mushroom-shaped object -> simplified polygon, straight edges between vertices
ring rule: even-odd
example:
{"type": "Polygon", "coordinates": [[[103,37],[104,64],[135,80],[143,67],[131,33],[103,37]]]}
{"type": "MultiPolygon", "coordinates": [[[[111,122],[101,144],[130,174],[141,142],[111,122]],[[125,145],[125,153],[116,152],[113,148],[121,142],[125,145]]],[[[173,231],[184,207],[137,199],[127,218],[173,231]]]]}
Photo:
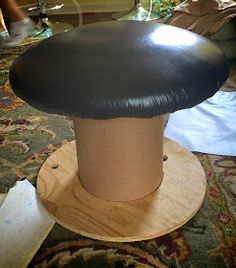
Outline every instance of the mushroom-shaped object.
{"type": "Polygon", "coordinates": [[[92,24],[77,28],[69,32],[49,38],[30,48],[16,59],[10,70],[10,82],[14,92],[32,106],[50,113],[56,113],[73,117],[76,137],[78,165],[77,166],[75,143],[68,144],[52,155],[41,168],[38,180],[38,191],[41,199],[50,212],[54,214],[58,221],[73,230],[90,237],[108,240],[127,241],[143,239],[164,234],[182,225],[195,214],[203,201],[205,190],[205,177],[200,165],[193,155],[178,145],[170,141],[165,142],[166,152],[168,160],[163,163],[163,114],[196,105],[214,94],[226,80],[229,71],[227,61],[221,50],[211,42],[196,34],[171,26],[133,21],[112,21],[92,24]],[[59,165],[57,169],[49,169],[54,162],[59,165]],[[39,72],[43,78],[38,81],[39,72]],[[182,202],[175,200],[179,196],[182,202]]]}

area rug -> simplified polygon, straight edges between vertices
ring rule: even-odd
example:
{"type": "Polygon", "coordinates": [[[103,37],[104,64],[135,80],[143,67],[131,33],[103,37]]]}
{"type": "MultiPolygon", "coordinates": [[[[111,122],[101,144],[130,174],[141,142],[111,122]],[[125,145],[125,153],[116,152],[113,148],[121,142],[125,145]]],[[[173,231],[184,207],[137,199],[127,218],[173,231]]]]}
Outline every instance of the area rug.
{"type": "MultiPolygon", "coordinates": [[[[189,222],[177,230],[159,238],[133,243],[113,243],[89,239],[67,230],[58,224],[54,227],[31,262],[29,267],[43,267],[116,268],[187,267],[192,268],[213,268],[236,267],[236,158],[233,157],[195,153],[204,168],[207,179],[207,191],[205,200],[201,209],[189,222]]],[[[34,184],[39,170],[43,162],[60,146],[74,139],[73,127],[71,121],[64,117],[41,112],[29,106],[15,96],[12,92],[8,81],[9,67],[14,58],[28,46],[24,46],[16,50],[0,52],[0,193],[6,192],[14,185],[17,180],[27,179],[34,184]]]]}

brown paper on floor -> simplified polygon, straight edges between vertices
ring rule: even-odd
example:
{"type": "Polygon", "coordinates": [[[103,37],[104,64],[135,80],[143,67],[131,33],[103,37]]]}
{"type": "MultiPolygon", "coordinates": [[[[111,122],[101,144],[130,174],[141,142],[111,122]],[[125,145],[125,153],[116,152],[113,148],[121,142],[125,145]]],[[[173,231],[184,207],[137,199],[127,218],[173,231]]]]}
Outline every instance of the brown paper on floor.
{"type": "Polygon", "coordinates": [[[48,215],[46,211],[38,202],[35,188],[26,180],[21,182],[17,182],[16,186],[11,188],[0,208],[0,267],[9,268],[27,267],[27,266],[56,222],[48,215]]]}
{"type": "Polygon", "coordinates": [[[186,29],[193,31],[202,35],[212,34],[216,32],[226,23],[231,19],[236,16],[236,2],[230,0],[226,1],[218,0],[186,0],[174,9],[173,8],[172,14],[169,19],[164,22],[170,25],[186,29]]]}

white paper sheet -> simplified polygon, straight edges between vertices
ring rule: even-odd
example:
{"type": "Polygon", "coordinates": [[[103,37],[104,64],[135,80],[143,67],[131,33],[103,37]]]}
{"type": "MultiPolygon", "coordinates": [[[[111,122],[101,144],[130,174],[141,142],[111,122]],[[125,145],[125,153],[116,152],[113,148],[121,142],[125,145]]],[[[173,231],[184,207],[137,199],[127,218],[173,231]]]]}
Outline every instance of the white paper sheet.
{"type": "Polygon", "coordinates": [[[37,201],[35,188],[27,180],[17,183],[15,187],[11,188],[0,208],[0,268],[11,268],[26,267],[31,260],[50,231],[55,223],[55,221],[50,217],[42,206],[37,201]]]}
{"type": "Polygon", "coordinates": [[[202,103],[190,109],[186,109],[178,111],[170,115],[169,120],[164,133],[164,136],[177,142],[191,151],[194,151],[212,154],[223,155],[236,156],[236,92],[230,92],[218,91],[215,95],[202,103]]]}

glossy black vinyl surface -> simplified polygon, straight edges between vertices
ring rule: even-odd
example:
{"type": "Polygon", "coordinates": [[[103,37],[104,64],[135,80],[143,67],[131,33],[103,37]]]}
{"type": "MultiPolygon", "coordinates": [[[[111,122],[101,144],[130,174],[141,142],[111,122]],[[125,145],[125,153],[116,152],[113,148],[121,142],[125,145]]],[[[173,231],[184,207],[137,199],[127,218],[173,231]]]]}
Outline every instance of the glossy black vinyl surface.
{"type": "Polygon", "coordinates": [[[227,60],[221,50],[211,42],[204,38],[188,31],[171,26],[134,21],[115,21],[90,24],[80,28],[76,28],[69,32],[51,37],[30,48],[17,58],[10,69],[10,82],[15,94],[34,107],[47,112],[85,118],[104,119],[122,117],[135,117],[144,118],[162,114],[193,106],[212,96],[221,86],[227,78],[229,70],[227,60]]]}

